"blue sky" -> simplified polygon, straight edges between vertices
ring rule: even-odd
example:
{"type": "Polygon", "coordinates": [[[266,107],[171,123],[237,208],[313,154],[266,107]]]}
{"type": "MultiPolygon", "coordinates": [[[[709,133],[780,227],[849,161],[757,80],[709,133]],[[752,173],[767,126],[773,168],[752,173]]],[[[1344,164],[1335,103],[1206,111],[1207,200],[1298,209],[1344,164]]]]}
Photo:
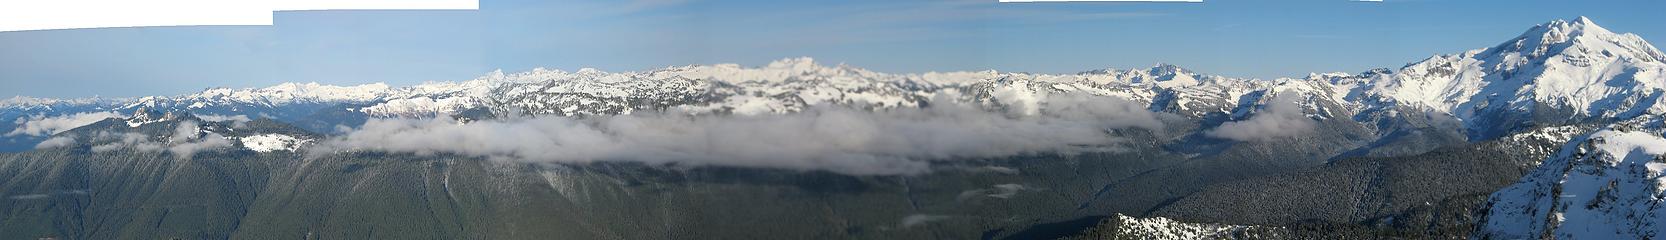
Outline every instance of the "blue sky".
{"type": "Polygon", "coordinates": [[[1479,1],[1391,0],[1376,3],[1339,0],[1291,1],[1208,1],[1204,3],[997,3],[993,0],[937,1],[714,1],[702,0],[506,1],[482,0],[479,11],[300,11],[276,13],[273,26],[193,26],[0,32],[0,96],[61,97],[175,95],[212,87],[262,87],[284,82],[316,82],[342,85],[381,82],[402,86],[428,81],[467,80],[498,68],[511,73],[541,67],[574,70],[585,66],[611,71],[636,71],[675,65],[730,63],[754,66],[787,57],[810,56],[825,64],[843,63],[884,72],[984,70],[1067,73],[1104,68],[1145,68],[1163,61],[1214,75],[1267,78],[1304,75],[1309,72],[1360,71],[1376,67],[1397,67],[1432,55],[1493,46],[1545,21],[1585,16],[1614,31],[1636,33],[1654,42],[1666,37],[1666,1],[1479,1]]]}

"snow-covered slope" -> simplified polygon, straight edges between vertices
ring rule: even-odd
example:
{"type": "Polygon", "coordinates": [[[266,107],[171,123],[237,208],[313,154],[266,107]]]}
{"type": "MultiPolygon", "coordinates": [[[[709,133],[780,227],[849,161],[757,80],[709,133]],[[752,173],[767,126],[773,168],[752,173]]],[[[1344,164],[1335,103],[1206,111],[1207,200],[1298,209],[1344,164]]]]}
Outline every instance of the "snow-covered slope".
{"type": "Polygon", "coordinates": [[[1666,55],[1636,35],[1614,33],[1597,25],[1588,18],[1580,17],[1571,21],[1558,20],[1533,27],[1521,35],[1494,47],[1467,51],[1459,54],[1435,56],[1402,68],[1397,73],[1372,80],[1363,91],[1369,100],[1422,107],[1449,114],[1466,121],[1472,138],[1491,138],[1536,123],[1557,124],[1591,120],[1624,119],[1644,114],[1666,112],[1661,95],[1666,85],[1666,55]]]}
{"type": "Polygon", "coordinates": [[[311,141],[311,139],[301,138],[289,135],[279,134],[260,134],[258,135],[252,135],[239,138],[239,142],[246,148],[253,151],[260,152],[287,151],[296,151],[301,145],[311,141]]]}
{"type": "Polygon", "coordinates": [[[66,131],[51,135],[56,138],[60,137],[70,139],[70,143],[59,146],[80,144],[88,146],[91,151],[104,151],[127,148],[150,152],[170,151],[177,155],[194,153],[198,151],[237,147],[256,152],[295,151],[316,140],[318,136],[292,126],[267,119],[251,120],[244,118],[233,118],[195,115],[185,112],[162,112],[141,108],[128,115],[107,118],[66,131]]]}
{"type": "Polygon", "coordinates": [[[1133,217],[1120,214],[1115,214],[1095,228],[1076,238],[1083,239],[1142,239],[1165,240],[1206,239],[1230,239],[1262,237],[1271,237],[1269,236],[1259,236],[1248,232],[1253,229],[1264,229],[1268,227],[1223,224],[1201,223],[1187,223],[1161,217],[1141,218],[1133,217]]]}
{"type": "Polygon", "coordinates": [[[1145,218],[1135,218],[1118,214],[1115,216],[1124,222],[1124,230],[1137,236],[1148,237],[1152,239],[1194,239],[1217,238],[1235,231],[1241,231],[1249,226],[1243,226],[1219,224],[1209,224],[1185,223],[1159,217],[1145,218]]]}
{"type": "Polygon", "coordinates": [[[1490,209],[1479,235],[1492,238],[1509,239],[1550,237],[1561,239],[1659,239],[1666,236],[1666,205],[1666,177],[1666,138],[1662,137],[1659,120],[1639,120],[1618,124],[1574,140],[1518,183],[1493,194],[1489,200],[1490,209]]]}

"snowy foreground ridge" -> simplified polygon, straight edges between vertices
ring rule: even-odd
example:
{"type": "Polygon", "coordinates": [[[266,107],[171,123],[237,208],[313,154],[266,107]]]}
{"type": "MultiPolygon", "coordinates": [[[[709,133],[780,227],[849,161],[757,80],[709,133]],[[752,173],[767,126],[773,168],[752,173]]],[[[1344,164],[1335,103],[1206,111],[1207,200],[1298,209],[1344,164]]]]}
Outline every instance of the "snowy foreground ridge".
{"type": "Polygon", "coordinates": [[[1240,232],[1252,227],[1247,226],[1216,224],[1186,223],[1160,217],[1144,218],[1137,218],[1119,214],[1114,215],[1120,223],[1121,232],[1134,236],[1138,236],[1148,239],[1175,240],[1196,239],[1225,239],[1235,232],[1240,232]]]}
{"type": "Polygon", "coordinates": [[[1658,121],[1620,124],[1571,141],[1556,155],[1545,161],[1541,167],[1526,176],[1519,182],[1492,195],[1490,201],[1491,208],[1481,232],[1483,236],[1505,239],[1538,238],[1544,236],[1562,239],[1659,239],[1666,236],[1666,205],[1666,177],[1666,138],[1662,138],[1658,121]]]}

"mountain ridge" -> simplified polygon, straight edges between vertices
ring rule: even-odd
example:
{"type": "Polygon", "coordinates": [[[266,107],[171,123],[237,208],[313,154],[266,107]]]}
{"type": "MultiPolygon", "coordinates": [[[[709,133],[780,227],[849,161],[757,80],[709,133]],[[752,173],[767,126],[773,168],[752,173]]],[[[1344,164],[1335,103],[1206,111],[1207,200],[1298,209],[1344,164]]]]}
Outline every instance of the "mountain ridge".
{"type": "Polygon", "coordinates": [[[1634,34],[1615,34],[1584,17],[1538,24],[1518,36],[1493,47],[1431,57],[1394,70],[1379,68],[1357,73],[1314,73],[1301,78],[1249,79],[1202,74],[1164,62],[1145,69],[1099,69],[1070,74],[1036,74],[995,70],[898,74],[876,72],[843,64],[829,67],[807,57],[781,59],[755,68],[731,64],[676,66],[643,71],[609,72],[588,68],[572,72],[540,68],[518,73],[492,72],[471,80],[394,87],[379,83],[340,87],[314,83],[286,83],[264,88],[214,88],[191,94],[114,100],[14,98],[0,104],[1,117],[68,115],[47,106],[85,106],[69,109],[126,112],[139,108],[178,110],[205,114],[254,116],[301,124],[316,132],[331,132],[334,125],[352,126],[367,118],[402,117],[441,117],[494,118],[515,115],[602,116],[649,112],[756,115],[789,113],[824,104],[868,109],[911,108],[930,105],[931,97],[945,91],[961,94],[955,101],[976,103],[992,108],[1029,108],[1042,103],[1037,96],[1070,92],[1123,98],[1147,105],[1150,110],[1198,119],[1206,126],[1250,117],[1278,94],[1302,95],[1303,111],[1315,118],[1347,117],[1375,129],[1380,138],[1371,145],[1393,145],[1414,140],[1399,138],[1427,128],[1458,129],[1460,136],[1435,138],[1481,141],[1537,125],[1611,121],[1653,113],[1666,113],[1666,55],[1634,34]],[[1406,120],[1407,116],[1425,116],[1433,120],[1406,120]],[[316,116],[336,116],[330,119],[308,119],[316,116]]]}

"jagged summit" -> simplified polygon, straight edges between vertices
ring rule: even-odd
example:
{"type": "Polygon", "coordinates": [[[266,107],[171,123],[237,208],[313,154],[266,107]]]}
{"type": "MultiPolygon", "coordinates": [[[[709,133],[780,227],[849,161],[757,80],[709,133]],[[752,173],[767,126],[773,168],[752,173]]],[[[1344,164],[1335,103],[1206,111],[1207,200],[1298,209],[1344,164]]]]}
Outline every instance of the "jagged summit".
{"type": "Polygon", "coordinates": [[[1166,87],[1193,85],[1198,84],[1198,75],[1189,70],[1180,67],[1175,65],[1164,63],[1160,63],[1148,70],[1148,72],[1151,76],[1150,80],[1166,87]]]}
{"type": "Polygon", "coordinates": [[[141,107],[134,110],[130,116],[120,120],[124,121],[130,127],[139,127],[147,124],[172,121],[194,120],[198,119],[189,112],[181,111],[162,111],[150,108],[141,107]]]}
{"type": "Polygon", "coordinates": [[[1584,58],[1599,55],[1636,61],[1655,62],[1666,60],[1666,56],[1635,34],[1618,34],[1600,26],[1588,18],[1582,16],[1571,21],[1559,19],[1535,26],[1517,37],[1498,45],[1482,55],[1495,55],[1506,58],[1500,60],[1507,61],[1536,60],[1542,62],[1553,56],[1560,55],[1570,55],[1569,58],[1584,58]],[[1510,59],[1515,57],[1524,58],[1520,60],[1510,59]]]}
{"type": "Polygon", "coordinates": [[[1491,48],[1477,49],[1458,54],[1437,56],[1405,66],[1396,73],[1372,80],[1365,93],[1377,101],[1424,107],[1452,115],[1470,125],[1471,138],[1483,139],[1526,127],[1522,124],[1550,124],[1585,121],[1593,119],[1624,119],[1644,114],[1666,112],[1660,93],[1666,89],[1666,65],[1659,50],[1634,34],[1616,34],[1597,25],[1586,17],[1571,21],[1557,20],[1535,26],[1519,36],[1491,48]]]}
{"type": "Polygon", "coordinates": [[[137,119],[146,120],[155,118],[164,115],[160,112],[147,108],[141,107],[134,110],[128,119],[137,119]]]}
{"type": "Polygon", "coordinates": [[[1173,64],[1165,63],[1159,63],[1154,66],[1148,70],[1152,75],[1167,76],[1186,74],[1191,74],[1192,72],[1179,66],[1173,64]]]}

